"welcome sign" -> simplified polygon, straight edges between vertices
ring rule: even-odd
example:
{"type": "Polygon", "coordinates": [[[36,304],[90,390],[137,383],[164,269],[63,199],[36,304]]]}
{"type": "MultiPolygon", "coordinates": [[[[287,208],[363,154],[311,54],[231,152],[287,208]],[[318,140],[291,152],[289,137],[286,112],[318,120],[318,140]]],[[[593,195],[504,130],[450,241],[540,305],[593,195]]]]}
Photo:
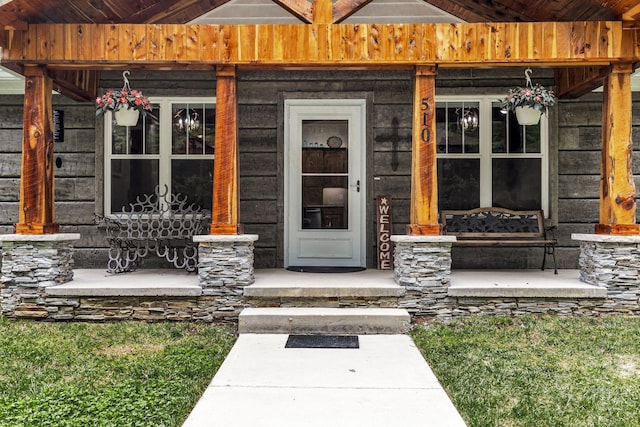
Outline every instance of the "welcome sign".
{"type": "Polygon", "coordinates": [[[377,238],[378,260],[378,270],[389,270],[393,268],[392,246],[390,238],[392,231],[392,221],[391,196],[387,195],[378,195],[376,199],[377,225],[377,238]]]}

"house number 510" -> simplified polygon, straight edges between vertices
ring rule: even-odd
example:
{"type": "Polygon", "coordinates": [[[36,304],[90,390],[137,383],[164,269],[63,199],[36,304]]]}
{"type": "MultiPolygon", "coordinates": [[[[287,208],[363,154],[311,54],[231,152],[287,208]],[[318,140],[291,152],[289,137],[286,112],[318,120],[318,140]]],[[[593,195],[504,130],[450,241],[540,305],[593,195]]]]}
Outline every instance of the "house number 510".
{"type": "Polygon", "coordinates": [[[426,143],[429,143],[431,140],[431,132],[429,124],[429,117],[430,111],[429,96],[421,99],[422,122],[421,125],[421,140],[426,143]]]}

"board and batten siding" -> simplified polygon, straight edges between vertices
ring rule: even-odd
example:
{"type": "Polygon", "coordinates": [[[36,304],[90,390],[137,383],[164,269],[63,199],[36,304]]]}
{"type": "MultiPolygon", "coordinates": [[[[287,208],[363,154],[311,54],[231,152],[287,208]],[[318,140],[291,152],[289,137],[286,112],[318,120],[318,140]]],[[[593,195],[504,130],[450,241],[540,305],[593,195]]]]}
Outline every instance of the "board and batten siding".
{"type": "MultiPolygon", "coordinates": [[[[393,199],[393,234],[404,234],[409,217],[413,80],[411,71],[323,71],[243,70],[239,72],[240,220],[246,232],[261,236],[255,243],[255,268],[281,268],[283,264],[284,209],[283,187],[284,183],[282,103],[285,98],[366,97],[370,105],[367,144],[367,238],[368,266],[375,267],[374,216],[375,196],[389,193],[393,199]],[[392,136],[398,136],[398,168],[392,169],[392,136]]],[[[555,235],[559,238],[558,265],[563,268],[576,268],[579,249],[570,237],[573,232],[591,232],[598,219],[602,93],[595,93],[573,101],[563,101],[553,110],[550,125],[550,222],[558,225],[555,235]]],[[[77,243],[76,266],[82,268],[104,268],[108,257],[104,233],[95,226],[94,213],[103,213],[103,170],[104,146],[101,119],[96,120],[92,103],[80,104],[55,94],[53,108],[65,110],[65,141],[55,144],[55,158],[60,157],[63,165],[55,168],[56,218],[63,232],[80,232],[83,238],[77,243]]],[[[11,233],[17,220],[18,210],[23,98],[18,95],[1,95],[0,104],[0,233],[11,233]]],[[[505,93],[507,88],[524,83],[522,69],[441,69],[436,80],[436,94],[448,95],[505,93]]],[[[158,72],[137,70],[130,76],[131,86],[143,90],[146,96],[215,96],[215,71],[158,72]]],[[[541,260],[540,249],[515,249],[506,256],[504,249],[455,248],[453,268],[538,268],[541,260]]],[[[121,71],[104,72],[100,86],[104,88],[122,87],[121,71]]],[[[634,97],[634,148],[640,149],[640,97],[634,97]]],[[[548,86],[554,84],[551,70],[534,70],[534,80],[548,86]]],[[[162,262],[145,261],[145,266],[164,267],[162,262]]],[[[640,178],[640,160],[635,160],[634,169],[640,178]]]]}

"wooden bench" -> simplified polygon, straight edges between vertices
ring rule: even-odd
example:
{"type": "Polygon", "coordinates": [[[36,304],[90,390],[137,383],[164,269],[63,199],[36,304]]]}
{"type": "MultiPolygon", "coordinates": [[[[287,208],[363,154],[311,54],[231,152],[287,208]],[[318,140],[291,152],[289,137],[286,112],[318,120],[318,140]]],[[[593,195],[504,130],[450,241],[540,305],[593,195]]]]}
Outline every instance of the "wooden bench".
{"type": "Polygon", "coordinates": [[[542,210],[518,211],[491,207],[493,208],[479,208],[468,210],[441,210],[440,219],[444,234],[456,236],[457,241],[453,244],[457,246],[530,247],[543,247],[543,257],[541,270],[545,269],[547,253],[553,257],[555,275],[557,272],[555,252],[556,239],[547,237],[547,232],[551,231],[553,227],[545,228],[544,223],[544,215],[542,210]]]}
{"type": "Polygon", "coordinates": [[[107,270],[112,273],[119,273],[133,271],[138,267],[142,259],[153,253],[173,264],[175,268],[183,268],[192,273],[197,268],[198,250],[192,239],[194,235],[202,234],[210,218],[209,212],[195,205],[187,203],[187,197],[180,194],[168,194],[168,188],[161,194],[156,186],[155,194],[145,194],[138,196],[136,202],[109,217],[98,216],[99,223],[106,228],[106,238],[109,244],[109,260],[107,264],[107,270]]]}

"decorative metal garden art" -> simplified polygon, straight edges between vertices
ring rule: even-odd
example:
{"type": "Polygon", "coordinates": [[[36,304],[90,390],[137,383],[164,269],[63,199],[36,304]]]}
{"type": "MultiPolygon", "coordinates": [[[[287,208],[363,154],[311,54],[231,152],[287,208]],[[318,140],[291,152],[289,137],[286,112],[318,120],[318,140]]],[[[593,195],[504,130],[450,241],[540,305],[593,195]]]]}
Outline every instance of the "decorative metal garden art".
{"type": "Polygon", "coordinates": [[[135,203],[130,203],[128,209],[123,208],[122,212],[101,219],[106,228],[106,238],[109,243],[109,259],[107,268],[110,273],[130,272],[136,269],[143,258],[154,252],[159,258],[164,258],[176,267],[192,272],[197,269],[198,250],[192,239],[193,235],[202,234],[210,219],[210,213],[196,205],[187,203],[187,197],[180,194],[169,194],[167,186],[161,194],[157,186],[154,193],[138,196],[135,203]]]}

